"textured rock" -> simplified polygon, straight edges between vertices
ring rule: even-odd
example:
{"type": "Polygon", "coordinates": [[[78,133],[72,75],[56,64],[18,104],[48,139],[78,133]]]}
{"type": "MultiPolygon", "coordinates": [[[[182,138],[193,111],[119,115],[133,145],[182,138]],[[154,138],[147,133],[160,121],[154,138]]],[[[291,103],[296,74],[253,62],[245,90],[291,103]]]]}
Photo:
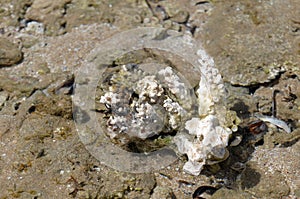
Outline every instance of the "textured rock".
{"type": "Polygon", "coordinates": [[[157,186],[157,187],[154,188],[153,193],[151,197],[153,199],[162,199],[160,198],[170,199],[174,198],[174,195],[171,189],[169,188],[157,186]]]}
{"type": "Polygon", "coordinates": [[[3,66],[10,66],[17,63],[22,60],[22,53],[19,49],[17,45],[14,44],[7,39],[2,37],[0,37],[0,67],[3,66]]]}
{"type": "Polygon", "coordinates": [[[46,29],[46,34],[50,35],[54,35],[63,33],[64,29],[65,19],[64,20],[65,6],[66,4],[71,2],[71,0],[62,0],[64,1],[59,0],[51,1],[39,0],[35,0],[32,5],[28,10],[25,16],[27,20],[33,21],[37,21],[43,23],[46,29]]]}
{"type": "Polygon", "coordinates": [[[300,187],[300,178],[299,171],[300,166],[299,157],[300,142],[298,142],[293,145],[287,148],[283,147],[277,147],[269,149],[264,148],[260,146],[253,154],[253,158],[247,163],[248,167],[241,175],[241,187],[251,193],[255,193],[258,198],[281,198],[285,196],[288,198],[299,198],[295,196],[300,187]],[[255,175],[257,179],[254,181],[255,175]]]}
{"type": "Polygon", "coordinates": [[[277,84],[272,87],[262,87],[257,90],[254,95],[258,100],[258,107],[261,112],[267,115],[270,115],[272,107],[272,96],[275,91],[276,109],[276,116],[282,120],[294,122],[298,127],[299,125],[298,121],[300,117],[300,110],[299,112],[300,104],[300,83],[298,78],[288,78],[284,75],[280,80],[278,84],[277,84]]]}
{"type": "Polygon", "coordinates": [[[7,28],[10,26],[18,26],[22,25],[22,20],[26,11],[27,8],[31,5],[33,0],[21,0],[23,1],[15,0],[3,0],[1,1],[0,20],[0,27],[3,28],[7,28]]]}
{"type": "Polygon", "coordinates": [[[205,28],[207,43],[207,50],[214,57],[216,64],[225,80],[235,85],[247,86],[256,84],[269,82],[273,80],[282,72],[287,69],[286,61],[294,60],[298,55],[299,58],[299,53],[291,51],[291,47],[297,44],[292,28],[291,20],[299,21],[299,4],[296,0],[282,1],[278,0],[270,1],[263,1],[259,2],[248,0],[243,1],[227,1],[217,4],[216,9],[212,10],[212,15],[205,28]],[[228,13],[233,13],[229,17],[228,13]]]}

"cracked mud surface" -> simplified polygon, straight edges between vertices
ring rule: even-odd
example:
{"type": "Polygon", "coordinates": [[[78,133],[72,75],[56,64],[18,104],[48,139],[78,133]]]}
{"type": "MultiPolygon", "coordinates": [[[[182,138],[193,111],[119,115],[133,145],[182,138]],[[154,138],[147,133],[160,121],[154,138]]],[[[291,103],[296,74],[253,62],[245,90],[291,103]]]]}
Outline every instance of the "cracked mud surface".
{"type": "Polygon", "coordinates": [[[1,0],[0,13],[0,159],[0,198],[191,198],[197,188],[204,185],[211,185],[219,188],[210,198],[300,198],[300,192],[300,127],[300,58],[300,9],[297,0],[282,1],[278,0],[262,1],[200,1],[147,0],[127,1],[57,0],[52,1],[40,0],[13,1],[1,0]],[[74,71],[81,67],[88,53],[101,41],[119,32],[137,27],[154,27],[167,28],[183,32],[187,31],[192,33],[195,39],[202,40],[209,53],[214,57],[216,64],[227,84],[228,94],[228,106],[237,112],[242,121],[239,131],[233,137],[243,136],[243,140],[239,145],[229,147],[230,155],[227,161],[213,167],[208,167],[198,176],[192,176],[181,171],[186,157],[180,158],[167,168],[148,174],[133,174],[116,171],[103,165],[88,152],[78,137],[72,115],[72,85],[74,81],[74,71]],[[287,122],[292,127],[292,133],[288,134],[268,123],[268,131],[261,138],[253,137],[247,129],[248,122],[255,119],[251,116],[255,111],[270,116],[272,112],[272,97],[274,90],[278,90],[276,96],[277,108],[276,117],[287,122]]]}

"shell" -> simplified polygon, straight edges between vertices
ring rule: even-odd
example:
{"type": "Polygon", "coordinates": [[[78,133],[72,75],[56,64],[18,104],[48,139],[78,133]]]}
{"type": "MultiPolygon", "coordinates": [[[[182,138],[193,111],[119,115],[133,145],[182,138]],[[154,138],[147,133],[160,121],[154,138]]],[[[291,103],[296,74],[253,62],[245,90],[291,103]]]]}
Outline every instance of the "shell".
{"type": "Polygon", "coordinates": [[[280,128],[281,128],[288,133],[291,133],[291,129],[284,121],[277,118],[263,115],[259,114],[255,114],[255,118],[256,117],[265,122],[268,122],[280,128]]]}

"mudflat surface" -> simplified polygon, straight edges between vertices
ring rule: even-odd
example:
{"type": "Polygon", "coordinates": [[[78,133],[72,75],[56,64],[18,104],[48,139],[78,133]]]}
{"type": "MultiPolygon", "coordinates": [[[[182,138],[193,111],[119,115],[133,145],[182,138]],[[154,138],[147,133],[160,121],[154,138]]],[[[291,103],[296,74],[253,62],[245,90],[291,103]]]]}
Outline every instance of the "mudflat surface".
{"type": "Polygon", "coordinates": [[[167,198],[191,198],[198,187],[209,185],[218,189],[213,195],[207,194],[206,198],[300,198],[300,65],[300,3],[296,0],[282,0],[259,1],[246,0],[210,1],[141,0],[107,1],[79,0],[32,0],[16,1],[0,0],[0,198],[167,198]],[[224,79],[228,91],[227,102],[229,109],[236,111],[242,121],[238,130],[231,139],[243,138],[237,146],[229,146],[230,155],[227,160],[214,166],[209,166],[198,176],[192,176],[181,171],[186,158],[182,157],[168,167],[148,174],[134,174],[117,171],[105,166],[92,156],[79,139],[73,119],[72,108],[72,87],[75,72],[82,67],[87,56],[101,41],[123,31],[139,27],[163,27],[191,35],[204,44],[205,48],[213,58],[224,79]],[[288,123],[292,130],[289,134],[269,123],[267,133],[255,137],[249,132],[248,123],[256,119],[251,115],[255,112],[271,116],[274,97],[276,102],[276,117],[288,123]]]}

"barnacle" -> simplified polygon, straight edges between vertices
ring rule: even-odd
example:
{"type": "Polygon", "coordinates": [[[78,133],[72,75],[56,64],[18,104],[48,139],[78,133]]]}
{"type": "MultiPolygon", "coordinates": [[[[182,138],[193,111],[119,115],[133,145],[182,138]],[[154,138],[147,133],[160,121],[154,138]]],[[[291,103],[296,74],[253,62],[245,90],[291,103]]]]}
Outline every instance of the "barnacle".
{"type": "Polygon", "coordinates": [[[179,72],[169,66],[162,64],[157,69],[157,71],[151,72],[145,68],[143,63],[136,64],[129,63],[119,66],[114,66],[117,70],[111,75],[111,71],[104,71],[103,76],[109,77],[100,83],[98,88],[100,101],[99,102],[105,104],[106,109],[110,109],[104,132],[116,143],[122,143],[122,145],[133,144],[132,138],[139,138],[143,140],[135,140],[141,142],[156,135],[161,135],[165,136],[181,129],[185,121],[193,115],[196,116],[196,97],[193,89],[179,72]]]}

